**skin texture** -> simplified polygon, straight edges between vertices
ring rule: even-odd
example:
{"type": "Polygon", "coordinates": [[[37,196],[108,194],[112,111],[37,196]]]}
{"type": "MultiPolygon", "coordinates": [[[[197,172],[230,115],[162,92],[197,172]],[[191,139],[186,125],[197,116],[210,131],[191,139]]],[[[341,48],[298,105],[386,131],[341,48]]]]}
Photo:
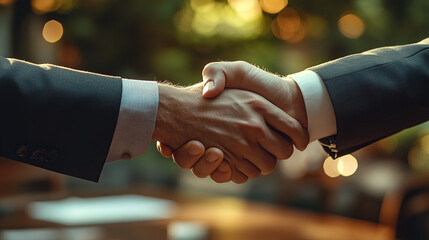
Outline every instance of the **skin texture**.
{"type": "MultiPolygon", "coordinates": [[[[205,177],[212,173],[210,169],[216,169],[220,171],[228,166],[231,170],[231,180],[237,183],[245,182],[250,178],[255,178],[261,174],[268,174],[274,170],[276,163],[276,159],[287,158],[292,154],[293,150],[292,142],[288,136],[297,141],[308,138],[305,129],[293,118],[261,96],[247,91],[232,89],[225,90],[220,96],[212,99],[202,98],[201,93],[203,85],[199,84],[185,88],[159,84],[159,101],[157,118],[153,135],[153,140],[160,141],[174,149],[179,148],[182,144],[191,140],[197,140],[209,148],[202,156],[203,161],[192,164],[188,161],[183,160],[179,151],[174,158],[180,167],[187,169],[192,168],[194,174],[199,177],[205,177]],[[223,164],[222,159],[226,160],[223,164]]],[[[200,153],[195,146],[189,145],[187,153],[197,157],[200,153]]],[[[304,145],[305,140],[298,143],[304,145]]]]}
{"type": "MultiPolygon", "coordinates": [[[[303,128],[307,129],[307,117],[303,98],[298,86],[293,79],[280,77],[262,70],[246,62],[240,61],[235,62],[216,62],[207,64],[202,72],[204,85],[203,92],[203,96],[208,99],[216,97],[226,88],[242,89],[260,94],[299,122],[303,128]]],[[[174,151],[167,145],[159,142],[159,151],[167,157],[172,155],[176,163],[180,164],[185,161],[189,165],[192,163],[196,167],[198,172],[205,168],[204,172],[206,173],[214,169],[210,174],[211,178],[216,182],[229,182],[232,170],[228,163],[224,161],[220,162],[216,169],[214,163],[208,163],[206,154],[218,154],[217,159],[222,159],[221,149],[215,149],[211,148],[204,152],[204,146],[201,142],[195,141],[191,141],[174,151]],[[199,155],[194,155],[188,154],[191,148],[200,150],[199,155]]],[[[293,138],[295,146],[300,150],[304,150],[308,143],[308,133],[300,139],[293,138]]],[[[289,157],[282,156],[276,159],[285,159],[289,157]]],[[[207,177],[204,173],[201,177],[207,177]]],[[[195,172],[194,168],[191,169],[195,172]]]]}

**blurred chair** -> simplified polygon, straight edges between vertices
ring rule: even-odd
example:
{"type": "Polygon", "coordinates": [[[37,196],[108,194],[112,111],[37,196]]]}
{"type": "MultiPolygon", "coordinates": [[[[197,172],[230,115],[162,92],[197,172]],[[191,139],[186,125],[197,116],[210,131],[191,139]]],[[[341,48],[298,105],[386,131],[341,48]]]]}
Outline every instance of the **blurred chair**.
{"type": "Polygon", "coordinates": [[[425,175],[411,178],[402,188],[389,194],[386,194],[380,213],[380,223],[388,225],[395,230],[395,236],[392,236],[392,239],[409,240],[425,240],[429,239],[429,175],[425,175]]]}

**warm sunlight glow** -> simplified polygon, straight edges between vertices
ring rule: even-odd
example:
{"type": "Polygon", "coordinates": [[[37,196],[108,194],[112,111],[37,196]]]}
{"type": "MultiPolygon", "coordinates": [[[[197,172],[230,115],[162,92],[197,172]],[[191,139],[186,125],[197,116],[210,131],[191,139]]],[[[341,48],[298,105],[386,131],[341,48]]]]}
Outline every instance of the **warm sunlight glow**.
{"type": "Polygon", "coordinates": [[[260,6],[257,0],[228,0],[228,2],[231,6],[237,13],[239,16],[245,19],[249,19],[249,20],[258,18],[262,15],[262,11],[260,6]]]}
{"type": "Polygon", "coordinates": [[[50,12],[55,11],[60,7],[63,1],[61,0],[33,0],[31,1],[31,5],[32,7],[34,12],[38,14],[42,14],[50,12]]]}
{"type": "Polygon", "coordinates": [[[291,43],[296,43],[302,41],[306,35],[305,27],[302,24],[301,19],[299,15],[295,10],[290,8],[287,8],[279,14],[272,22],[272,30],[274,35],[280,39],[287,41],[291,43]]]}
{"type": "Polygon", "coordinates": [[[345,36],[348,38],[355,39],[360,37],[363,33],[365,29],[365,26],[363,20],[357,16],[353,14],[347,14],[345,15],[339,19],[338,24],[339,31],[345,36]]]}
{"type": "Polygon", "coordinates": [[[337,165],[338,161],[336,160],[334,160],[330,157],[329,157],[325,159],[323,166],[324,171],[326,175],[332,178],[338,177],[340,174],[340,172],[338,170],[337,165]]]}
{"type": "Polygon", "coordinates": [[[426,135],[420,139],[420,144],[416,145],[409,151],[408,156],[408,161],[411,167],[416,170],[429,170],[429,135],[426,135]]]}
{"type": "Polygon", "coordinates": [[[44,38],[47,42],[53,43],[56,42],[61,39],[61,38],[63,34],[63,28],[62,24],[57,21],[53,20],[49,21],[44,25],[44,26],[42,34],[44,38]]]}
{"type": "Polygon", "coordinates": [[[288,0],[260,0],[260,4],[263,10],[264,11],[271,14],[275,14],[278,13],[287,6],[288,2],[288,0]]]}
{"type": "MultiPolygon", "coordinates": [[[[174,23],[179,31],[185,33],[193,32],[202,37],[210,38],[215,36],[230,39],[251,39],[260,35],[263,30],[263,16],[261,8],[257,0],[229,0],[228,2],[211,0],[192,0],[189,5],[186,5],[183,9],[178,12],[174,18],[174,23]]],[[[194,41],[194,39],[188,39],[188,41],[194,41]]]]}
{"type": "Polygon", "coordinates": [[[338,171],[341,175],[345,176],[345,177],[353,175],[356,171],[358,167],[358,163],[355,157],[351,155],[346,155],[337,159],[338,163],[337,165],[338,171]]]}
{"type": "Polygon", "coordinates": [[[0,6],[6,6],[10,5],[16,1],[14,0],[0,0],[0,6]]]}
{"type": "Polygon", "coordinates": [[[198,11],[202,9],[203,8],[209,8],[213,7],[214,3],[214,0],[191,0],[190,3],[191,6],[193,10],[198,11]]]}
{"type": "Polygon", "coordinates": [[[429,155],[429,135],[427,135],[423,137],[420,142],[421,143],[421,147],[424,152],[429,155]]]}

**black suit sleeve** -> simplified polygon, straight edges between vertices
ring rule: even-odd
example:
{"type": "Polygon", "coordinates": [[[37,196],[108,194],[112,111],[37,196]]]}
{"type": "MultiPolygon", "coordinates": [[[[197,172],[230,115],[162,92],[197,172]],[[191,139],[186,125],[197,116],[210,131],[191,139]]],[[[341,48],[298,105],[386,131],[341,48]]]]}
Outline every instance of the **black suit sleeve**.
{"type": "Polygon", "coordinates": [[[324,82],[333,105],[336,118],[337,130],[337,135],[322,140],[321,142],[330,144],[331,148],[325,147],[332,157],[339,156],[349,153],[387,136],[402,130],[429,120],[429,38],[415,44],[375,49],[359,54],[349,56],[311,68],[310,69],[318,74],[324,82]]]}
{"type": "Polygon", "coordinates": [[[51,65],[36,65],[22,61],[0,57],[0,156],[72,176],[94,181],[98,180],[106,159],[115,128],[120,106],[122,87],[122,82],[120,78],[98,75],[64,68],[51,65]]]}

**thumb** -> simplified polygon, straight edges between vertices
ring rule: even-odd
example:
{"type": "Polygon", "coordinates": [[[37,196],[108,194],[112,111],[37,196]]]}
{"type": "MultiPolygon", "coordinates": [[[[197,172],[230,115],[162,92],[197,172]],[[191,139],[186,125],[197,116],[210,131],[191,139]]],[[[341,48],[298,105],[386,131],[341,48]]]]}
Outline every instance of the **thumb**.
{"type": "Polygon", "coordinates": [[[212,98],[218,95],[226,88],[233,88],[246,90],[255,92],[256,93],[260,93],[257,91],[261,91],[265,90],[259,88],[263,87],[267,88],[264,85],[264,81],[260,80],[256,81],[252,78],[255,74],[259,74],[263,71],[246,62],[242,61],[236,61],[234,62],[214,62],[207,64],[204,68],[202,73],[204,86],[203,91],[203,97],[208,98],[212,98]]]}
{"type": "Polygon", "coordinates": [[[225,75],[223,68],[223,64],[220,62],[213,62],[206,65],[203,70],[202,73],[204,87],[203,88],[203,97],[207,98],[211,98],[215,97],[221,93],[224,89],[226,84],[226,80],[225,75]]]}

